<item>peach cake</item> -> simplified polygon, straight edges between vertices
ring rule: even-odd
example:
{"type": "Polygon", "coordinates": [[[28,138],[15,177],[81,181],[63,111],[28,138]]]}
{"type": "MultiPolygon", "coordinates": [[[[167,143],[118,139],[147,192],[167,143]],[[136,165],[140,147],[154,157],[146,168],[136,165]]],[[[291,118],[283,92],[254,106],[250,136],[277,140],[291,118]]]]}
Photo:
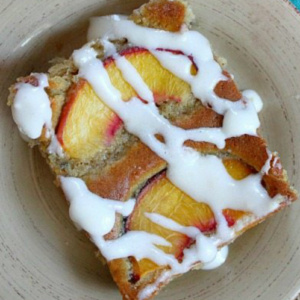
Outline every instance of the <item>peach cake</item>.
{"type": "Polygon", "coordinates": [[[297,199],[297,193],[289,184],[278,155],[268,149],[265,140],[257,133],[260,126],[258,113],[262,108],[261,97],[253,90],[239,91],[231,75],[224,68],[223,60],[214,55],[207,39],[198,32],[191,30],[190,26],[194,17],[190,7],[182,0],[152,0],[132,13],[129,17],[114,15],[92,19],[88,35],[90,41],[79,50],[75,50],[69,59],[56,59],[47,74],[33,74],[21,78],[11,87],[9,99],[14,120],[23,136],[31,146],[37,145],[56,177],[56,183],[61,186],[70,205],[70,216],[79,229],[83,229],[98,248],[102,258],[106,261],[124,299],[150,299],[173,278],[196,268],[214,268],[226,261],[227,245],[242,233],[297,199]]]}

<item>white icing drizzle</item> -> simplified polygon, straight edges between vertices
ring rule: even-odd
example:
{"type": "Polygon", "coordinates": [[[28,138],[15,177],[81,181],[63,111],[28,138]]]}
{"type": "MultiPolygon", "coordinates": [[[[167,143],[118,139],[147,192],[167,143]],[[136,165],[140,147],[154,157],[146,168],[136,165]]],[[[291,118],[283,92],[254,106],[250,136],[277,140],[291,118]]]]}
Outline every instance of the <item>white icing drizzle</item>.
{"type": "MultiPolygon", "coordinates": [[[[240,103],[231,102],[227,103],[228,108],[223,111],[219,108],[219,103],[213,107],[216,112],[220,113],[224,113],[223,129],[224,139],[232,137],[239,136],[243,134],[256,135],[257,128],[259,128],[260,124],[257,114],[256,106],[261,109],[262,101],[259,102],[260,97],[256,92],[248,90],[244,92],[244,102],[238,102],[240,103]],[[249,101],[247,97],[251,97],[251,101],[249,101]]],[[[177,76],[191,85],[194,95],[202,100],[201,96],[205,94],[202,90],[200,94],[193,91],[197,91],[199,81],[203,79],[199,76],[201,75],[193,76],[190,71],[192,63],[188,57],[180,55],[175,55],[170,52],[162,51],[150,51],[160,62],[163,66],[177,76]]],[[[213,99],[213,97],[219,98],[213,93],[214,85],[208,96],[207,94],[207,99],[213,99]]],[[[202,82],[204,87],[206,83],[209,87],[209,83],[202,82]]],[[[227,100],[222,99],[221,101],[226,102],[227,100]]],[[[211,76],[215,76],[212,71],[211,76]]],[[[206,72],[203,76],[207,76],[206,72]]],[[[201,73],[203,72],[200,66],[201,73]]],[[[212,61],[218,65],[214,60],[212,61]]],[[[206,101],[210,104],[209,100],[206,101]]]]}
{"type": "Polygon", "coordinates": [[[103,236],[111,231],[115,223],[115,217],[116,211],[124,216],[128,216],[132,211],[134,207],[135,201],[131,199],[124,203],[119,201],[114,201],[102,198],[89,191],[83,180],[78,178],[61,176],[60,178],[61,186],[70,204],[70,217],[79,229],[83,229],[89,233],[92,237],[103,236]]]}
{"type": "Polygon", "coordinates": [[[102,254],[108,261],[122,257],[135,256],[137,259],[148,258],[160,265],[178,265],[177,261],[172,255],[168,255],[154,245],[170,246],[169,242],[159,236],[144,232],[138,231],[129,231],[118,239],[106,241],[103,236],[111,231],[115,223],[115,217],[116,211],[126,217],[131,213],[134,207],[135,200],[131,199],[126,202],[121,202],[103,198],[89,191],[84,181],[78,178],[60,176],[61,186],[70,204],[69,214],[78,229],[82,229],[89,233],[90,237],[100,250],[102,254]]]}
{"type": "Polygon", "coordinates": [[[35,86],[29,83],[19,83],[15,85],[17,91],[12,105],[12,115],[14,120],[17,125],[19,130],[22,134],[30,139],[36,139],[41,136],[44,125],[49,132],[51,129],[51,124],[52,112],[49,99],[45,89],[49,85],[47,76],[44,74],[32,73],[31,76],[35,77],[39,84],[35,86]]]}
{"type": "Polygon", "coordinates": [[[115,221],[115,217],[116,211],[126,217],[134,210],[135,200],[131,199],[126,202],[121,202],[103,198],[89,191],[84,181],[78,178],[60,176],[61,186],[70,204],[70,217],[76,225],[78,229],[82,229],[89,233],[90,237],[100,250],[102,254],[108,261],[122,257],[134,256],[138,260],[147,258],[160,265],[169,265],[171,268],[168,275],[173,275],[186,272],[194,265],[199,262],[205,263],[210,263],[217,257],[217,240],[205,236],[196,227],[184,227],[170,219],[157,214],[146,214],[154,222],[172,230],[184,233],[195,240],[195,244],[188,249],[184,249],[184,256],[183,260],[180,264],[173,255],[167,254],[156,246],[170,246],[170,243],[160,236],[140,231],[130,231],[126,233],[119,238],[114,240],[105,240],[104,235],[110,232],[113,228],[115,221]]]}
{"type": "MultiPolygon", "coordinates": [[[[154,151],[168,162],[168,177],[173,183],[197,201],[202,201],[210,205],[214,212],[218,222],[222,236],[227,235],[228,239],[232,236],[226,226],[221,226],[224,222],[221,210],[227,208],[249,210],[259,216],[265,215],[274,209],[274,205],[279,205],[275,202],[271,201],[266,191],[260,184],[261,175],[251,175],[240,181],[234,180],[227,172],[220,159],[215,156],[201,156],[194,150],[182,146],[184,141],[188,139],[209,141],[224,145],[225,139],[221,129],[207,129],[183,130],[170,124],[159,112],[155,104],[148,99],[149,103],[146,105],[135,97],[130,102],[122,102],[120,93],[111,83],[108,75],[101,61],[97,59],[95,51],[88,46],[79,50],[75,51],[73,56],[75,62],[80,68],[79,75],[88,80],[100,98],[118,114],[124,122],[127,130],[137,136],[154,151]],[[165,140],[165,145],[154,138],[157,133],[162,134],[165,140]],[[199,169],[205,176],[199,177],[199,169]],[[245,196],[242,202],[240,198],[241,194],[245,196]],[[223,199],[222,204],[218,199],[223,199]],[[184,181],[183,178],[190,178],[184,181]]],[[[230,111],[228,115],[230,128],[235,128],[240,126],[237,116],[232,116],[230,111]]],[[[255,111],[252,105],[252,113],[255,111]]],[[[125,79],[127,74],[123,73],[125,79]]],[[[241,115],[244,117],[242,109],[241,115]]],[[[246,131],[246,127],[241,127],[246,131]]],[[[254,121],[257,117],[256,112],[254,121]]]]}
{"type": "Polygon", "coordinates": [[[165,271],[157,278],[155,282],[146,286],[138,295],[138,300],[142,300],[147,298],[151,296],[158,288],[160,284],[165,283],[168,281],[171,276],[171,272],[167,271],[165,271]]]}
{"type": "Polygon", "coordinates": [[[140,75],[134,67],[128,61],[125,57],[117,55],[114,56],[116,65],[120,71],[121,71],[123,76],[126,80],[134,89],[140,97],[148,102],[154,102],[154,99],[153,94],[140,75]]]}
{"type": "MultiPolygon", "coordinates": [[[[153,222],[165,228],[169,229],[173,231],[179,232],[195,240],[196,241],[195,245],[196,255],[194,256],[194,260],[190,264],[192,265],[198,262],[202,262],[204,264],[212,262],[215,258],[217,254],[217,248],[220,241],[214,237],[213,238],[205,236],[198,228],[191,226],[187,227],[179,224],[173,220],[164,216],[154,213],[145,213],[146,217],[150,219],[153,222]]],[[[184,256],[184,261],[186,258],[184,256]]]]}
{"type": "MultiPolygon", "coordinates": [[[[282,165],[281,165],[279,157],[277,156],[275,156],[274,159],[273,163],[273,167],[275,167],[279,169],[280,171],[282,169],[282,165]]],[[[277,153],[275,154],[277,155],[277,153]]]]}
{"type": "Polygon", "coordinates": [[[228,255],[229,249],[228,251],[228,246],[224,246],[218,251],[216,256],[214,260],[208,263],[204,264],[204,266],[200,269],[207,270],[211,270],[217,268],[223,264],[226,260],[228,255]]]}
{"type": "Polygon", "coordinates": [[[186,235],[191,238],[195,239],[197,235],[201,233],[198,228],[191,226],[187,227],[179,224],[173,220],[171,219],[156,213],[145,213],[145,216],[153,222],[163,227],[186,235]]]}
{"type": "MultiPolygon", "coordinates": [[[[273,156],[272,152],[271,151],[267,149],[268,158],[267,159],[265,163],[261,169],[260,172],[262,175],[267,174],[268,174],[271,167],[272,167],[271,163],[273,156]]],[[[274,162],[275,162],[276,158],[275,158],[274,162]]],[[[274,165],[274,163],[272,164],[274,165]]]]}
{"type": "Polygon", "coordinates": [[[257,112],[259,112],[261,111],[263,107],[263,103],[261,98],[257,92],[253,90],[246,90],[242,92],[243,96],[253,102],[255,108],[257,112]]]}
{"type": "Polygon", "coordinates": [[[99,37],[103,37],[110,33],[116,21],[125,20],[127,19],[127,16],[114,14],[114,15],[103,16],[99,17],[93,17],[89,20],[91,25],[88,30],[87,37],[88,41],[97,39],[99,37]],[[97,28],[97,32],[96,35],[98,36],[95,36],[94,28],[97,28]]]}
{"type": "Polygon", "coordinates": [[[151,53],[158,59],[162,66],[169,70],[172,73],[183,80],[189,83],[193,82],[193,76],[191,73],[192,62],[187,56],[183,55],[173,55],[172,53],[165,51],[152,50],[151,53]]]}
{"type": "Polygon", "coordinates": [[[48,154],[56,154],[61,157],[65,156],[63,150],[57,139],[52,126],[52,112],[50,100],[45,90],[49,85],[47,75],[42,73],[33,73],[29,76],[37,78],[37,86],[29,83],[19,83],[15,85],[17,91],[12,106],[12,112],[13,118],[18,127],[22,138],[28,143],[31,139],[36,139],[40,137],[45,126],[46,130],[45,134],[46,138],[50,139],[50,143],[48,147],[48,154]]]}
{"type": "MultiPolygon", "coordinates": [[[[242,128],[249,134],[255,134],[256,129],[259,125],[258,118],[250,102],[246,113],[243,104],[241,104],[240,117],[237,111],[232,118],[235,122],[226,121],[226,127],[220,128],[204,128],[185,130],[171,125],[171,123],[160,114],[153,100],[153,96],[146,98],[149,93],[149,89],[139,88],[142,90],[145,100],[149,102],[148,105],[144,105],[137,97],[128,102],[120,101],[121,97],[120,93],[111,83],[108,75],[101,61],[97,59],[97,52],[88,44],[81,49],[74,51],[73,56],[74,61],[79,68],[79,76],[88,80],[102,100],[116,112],[124,122],[128,131],[138,136],[155,152],[159,151],[159,155],[166,160],[169,160],[164,153],[168,152],[168,148],[159,143],[148,145],[155,139],[154,135],[158,133],[162,134],[166,138],[167,136],[170,144],[176,143],[180,147],[186,140],[203,141],[210,142],[215,144],[220,148],[225,147],[225,139],[239,135],[236,128],[242,128]],[[140,112],[132,119],[132,111],[140,112]],[[143,133],[140,129],[140,124],[143,124],[143,133]],[[249,121],[248,124],[243,124],[243,120],[249,121]],[[140,135],[147,132],[142,139],[140,135]],[[98,73],[102,76],[93,76],[98,73]],[[153,147],[159,148],[160,150],[151,148],[153,147]]],[[[120,65],[122,73],[127,82],[135,81],[139,82],[141,80],[140,75],[133,79],[128,76],[129,72],[123,72],[124,65],[130,63],[123,57],[116,57],[116,64],[120,65]]],[[[131,66],[130,74],[133,75],[137,72],[132,71],[134,66],[131,66]]],[[[231,109],[228,114],[233,115],[231,109]]]]}
{"type": "Polygon", "coordinates": [[[96,240],[96,245],[100,247],[102,255],[109,261],[115,259],[122,257],[126,257],[133,256],[138,260],[142,259],[147,258],[151,260],[159,265],[169,265],[173,267],[178,265],[178,261],[171,255],[166,253],[160,249],[156,247],[156,245],[167,246],[171,244],[161,237],[160,236],[141,231],[129,231],[117,239],[108,241],[100,241],[100,239],[96,240]]]}
{"type": "MultiPolygon", "coordinates": [[[[172,272],[168,271],[165,271],[157,278],[155,282],[146,286],[138,295],[138,299],[141,300],[145,299],[151,296],[159,287],[162,283],[165,285],[172,276],[172,272]]],[[[225,246],[218,251],[216,256],[214,260],[209,263],[205,264],[200,268],[203,270],[211,270],[219,267],[225,262],[228,255],[228,246],[225,246]]]]}
{"type": "Polygon", "coordinates": [[[108,40],[102,40],[102,42],[104,49],[104,58],[105,58],[115,55],[116,51],[117,52],[116,48],[114,44],[108,40]]]}
{"type": "MultiPolygon", "coordinates": [[[[190,265],[192,265],[200,261],[203,263],[202,269],[211,269],[215,268],[225,262],[227,255],[228,251],[228,247],[224,247],[220,250],[217,250],[217,247],[223,242],[215,237],[208,237],[203,234],[198,228],[191,226],[186,227],[179,224],[171,219],[156,213],[145,213],[145,216],[155,223],[165,228],[184,234],[189,237],[196,241],[195,245],[197,254],[194,258],[194,262],[190,265]]],[[[185,257],[182,259],[186,259],[185,257]]]]}
{"type": "Polygon", "coordinates": [[[50,133],[51,138],[50,143],[47,149],[48,153],[51,154],[55,154],[59,156],[60,157],[64,157],[64,152],[62,147],[55,134],[53,130],[52,129],[50,133]]]}
{"type": "Polygon", "coordinates": [[[246,109],[251,106],[247,100],[238,102],[234,102],[219,98],[213,91],[217,83],[222,80],[227,80],[227,77],[222,74],[222,70],[218,63],[214,60],[213,54],[208,40],[198,32],[194,31],[183,31],[179,33],[173,33],[139,26],[128,20],[110,18],[110,29],[103,36],[102,32],[94,18],[89,29],[89,40],[101,38],[106,39],[114,39],[127,38],[133,45],[149,49],[159,60],[161,64],[182,79],[187,81],[191,86],[194,96],[199,99],[205,104],[209,104],[218,114],[223,114],[230,108],[234,110],[243,107],[246,109]],[[195,76],[191,76],[190,70],[187,66],[192,63],[187,59],[183,61],[181,58],[180,68],[173,65],[174,59],[179,62],[180,58],[174,58],[171,52],[161,53],[155,49],[169,49],[174,50],[180,50],[186,55],[192,57],[195,63],[201,72],[198,72],[195,76]]]}
{"type": "MultiPolygon", "coordinates": [[[[185,140],[204,141],[213,143],[220,148],[224,147],[227,138],[245,134],[256,135],[256,131],[260,124],[257,114],[262,105],[261,98],[254,92],[245,90],[243,99],[236,102],[220,99],[214,92],[215,85],[221,80],[227,80],[220,67],[214,60],[208,41],[199,32],[187,31],[172,33],[141,27],[130,21],[111,18],[109,22],[109,30],[102,41],[104,47],[109,46],[105,51],[111,53],[113,48],[109,44],[108,39],[127,38],[132,45],[149,49],[164,67],[189,84],[195,97],[208,104],[218,113],[224,115],[223,128],[203,128],[191,130],[184,130],[174,126],[160,114],[155,104],[153,95],[136,70],[125,58],[115,53],[113,57],[124,78],[148,104],[143,103],[136,97],[127,102],[122,101],[120,92],[113,86],[102,62],[97,59],[97,54],[90,43],[73,53],[73,59],[79,70],[79,76],[88,80],[99,97],[121,117],[127,130],[138,137],[157,154],[168,162],[167,176],[174,184],[197,201],[207,203],[214,213],[217,224],[217,232],[213,237],[206,237],[195,227],[185,227],[163,216],[155,214],[146,214],[152,221],[166,228],[186,234],[195,240],[195,244],[184,250],[184,259],[180,264],[172,255],[166,254],[154,245],[167,245],[166,241],[160,237],[143,232],[128,232],[117,240],[109,241],[93,238],[107,260],[121,257],[134,256],[138,259],[147,258],[161,265],[168,265],[172,268],[167,274],[172,275],[188,271],[194,264],[200,261],[214,266],[225,260],[227,250],[217,251],[218,244],[229,242],[234,236],[235,232],[234,228],[229,228],[226,220],[222,213],[223,209],[229,208],[254,213],[256,217],[261,217],[278,208],[278,199],[271,199],[261,184],[262,173],[267,172],[270,163],[269,159],[261,172],[239,181],[234,180],[227,172],[220,158],[212,155],[203,156],[194,150],[183,146],[185,140]],[[195,76],[190,73],[192,61],[186,56],[191,56],[199,70],[195,76]],[[184,55],[180,55],[156,49],[180,50],[184,55]],[[160,133],[164,138],[164,143],[160,142],[154,137],[160,133]]],[[[89,32],[89,38],[102,37],[93,24],[89,32]]],[[[146,295],[152,288],[145,291],[146,295]]]]}

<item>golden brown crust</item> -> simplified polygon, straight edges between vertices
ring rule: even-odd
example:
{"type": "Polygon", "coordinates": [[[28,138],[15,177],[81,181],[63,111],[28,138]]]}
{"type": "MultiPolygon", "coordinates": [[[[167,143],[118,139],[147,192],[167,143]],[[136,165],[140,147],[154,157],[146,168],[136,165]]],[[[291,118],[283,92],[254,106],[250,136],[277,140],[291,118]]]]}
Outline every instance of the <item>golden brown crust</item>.
{"type": "Polygon", "coordinates": [[[244,135],[243,136],[231,138],[226,140],[226,144],[224,149],[219,149],[214,145],[210,143],[204,142],[187,141],[185,144],[186,146],[191,147],[205,154],[226,155],[234,156],[239,158],[252,167],[257,171],[260,171],[266,161],[268,157],[267,149],[265,141],[260,137],[256,136],[244,135]]]}
{"type": "MultiPolygon", "coordinates": [[[[268,192],[270,197],[275,197],[276,195],[280,195],[284,196],[291,202],[295,201],[297,198],[297,193],[292,189],[291,188],[288,183],[282,176],[275,176],[271,174],[268,174],[263,176],[262,183],[265,187],[268,192]]],[[[271,171],[272,173],[272,168],[271,171]]]]}
{"type": "Polygon", "coordinates": [[[137,142],[129,148],[124,157],[111,166],[109,166],[99,174],[86,175],[84,178],[90,190],[99,195],[106,198],[118,200],[126,200],[131,197],[133,197],[135,192],[150,178],[165,168],[167,163],[160,158],[146,146],[140,142],[137,142]]]}
{"type": "Polygon", "coordinates": [[[241,99],[242,97],[242,95],[234,81],[229,73],[225,70],[224,69],[223,73],[228,79],[229,80],[219,81],[214,90],[214,92],[221,98],[226,99],[232,101],[237,101],[241,99]]]}
{"type": "MultiPolygon", "coordinates": [[[[173,124],[180,127],[184,129],[192,129],[202,127],[209,127],[207,128],[216,127],[221,127],[223,122],[223,116],[218,114],[213,110],[208,107],[201,105],[199,101],[194,104],[193,110],[190,114],[181,116],[180,118],[173,120],[173,124]]],[[[217,96],[221,98],[226,99],[232,101],[236,101],[241,99],[242,95],[238,89],[235,83],[228,72],[224,70],[223,73],[229,80],[218,82],[214,90],[217,96]]]]}
{"type": "Polygon", "coordinates": [[[186,3],[183,1],[176,0],[172,1],[166,0],[152,0],[134,12],[129,18],[135,22],[136,24],[151,28],[154,28],[174,32],[180,31],[183,24],[189,25],[193,18],[192,14],[186,3]]]}

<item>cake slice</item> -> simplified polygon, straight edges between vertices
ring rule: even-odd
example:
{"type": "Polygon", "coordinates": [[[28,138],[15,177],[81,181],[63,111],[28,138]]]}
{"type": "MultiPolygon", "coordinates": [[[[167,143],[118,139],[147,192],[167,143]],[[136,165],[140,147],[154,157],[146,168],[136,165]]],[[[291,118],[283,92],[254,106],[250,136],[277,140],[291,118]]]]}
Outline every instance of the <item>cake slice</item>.
{"type": "Polygon", "coordinates": [[[244,232],[296,200],[298,194],[290,185],[277,153],[269,150],[264,139],[257,132],[260,125],[257,113],[262,109],[261,98],[253,91],[239,91],[232,77],[224,68],[223,60],[214,56],[207,40],[197,32],[190,30],[193,14],[187,2],[179,0],[153,0],[134,11],[128,18],[117,16],[95,18],[89,31],[90,42],[74,52],[69,59],[56,59],[47,74],[33,74],[21,78],[10,89],[9,103],[12,107],[13,117],[21,133],[32,146],[37,145],[56,177],[56,183],[61,186],[70,204],[70,216],[77,226],[86,232],[99,249],[99,256],[107,262],[111,273],[124,299],[150,299],[172,279],[192,269],[216,267],[225,261],[228,244],[244,232]]]}

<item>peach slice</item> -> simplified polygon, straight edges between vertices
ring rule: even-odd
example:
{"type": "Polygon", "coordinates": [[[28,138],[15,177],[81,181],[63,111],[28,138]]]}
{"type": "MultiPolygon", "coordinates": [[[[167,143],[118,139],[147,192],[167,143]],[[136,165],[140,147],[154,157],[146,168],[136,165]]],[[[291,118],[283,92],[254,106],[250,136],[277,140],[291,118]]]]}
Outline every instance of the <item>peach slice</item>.
{"type": "MultiPolygon", "coordinates": [[[[184,249],[190,246],[193,241],[184,234],[172,231],[154,223],[145,216],[145,212],[152,213],[157,213],[170,218],[179,223],[186,226],[193,226],[197,227],[204,232],[209,232],[214,230],[216,225],[213,214],[209,207],[203,203],[199,203],[195,201],[169,182],[164,172],[154,177],[139,194],[136,207],[126,224],[127,230],[138,230],[145,231],[162,236],[173,245],[169,247],[159,247],[167,253],[173,254],[178,260],[182,259],[184,249]]],[[[158,268],[158,266],[146,258],[138,262],[132,259],[134,273],[133,278],[139,278],[158,268]]]]}
{"type": "MultiPolygon", "coordinates": [[[[137,203],[134,211],[128,220],[126,226],[127,230],[138,230],[150,232],[161,236],[171,243],[171,247],[159,247],[164,251],[173,255],[180,261],[183,256],[183,250],[192,244],[193,240],[181,233],[167,229],[153,222],[145,216],[145,213],[156,213],[172,219],[173,220],[184,226],[193,226],[198,228],[201,232],[206,233],[213,232],[216,228],[216,222],[213,213],[207,204],[197,202],[173,185],[166,177],[165,171],[151,179],[138,196],[137,203]]],[[[223,159],[223,163],[228,172],[234,179],[240,180],[254,172],[249,166],[239,160],[231,158],[223,159]]],[[[131,259],[133,267],[133,279],[137,279],[160,267],[147,259],[139,261],[131,259]]],[[[233,226],[237,220],[245,216],[246,212],[229,209],[225,209],[223,212],[229,226],[233,226]]]]}
{"type": "MultiPolygon", "coordinates": [[[[122,122],[115,113],[102,102],[95,93],[90,85],[85,80],[81,80],[72,86],[67,95],[67,101],[62,112],[57,129],[57,133],[58,139],[66,152],[70,157],[80,159],[88,159],[94,156],[98,151],[110,145],[119,129],[122,127],[122,122]]],[[[131,64],[136,68],[147,85],[153,92],[155,100],[158,104],[171,100],[179,102],[186,101],[191,97],[191,91],[189,85],[162,67],[156,58],[149,51],[137,47],[128,49],[119,54],[126,57],[131,64]]],[[[126,81],[123,77],[121,71],[117,68],[113,58],[108,58],[103,62],[112,83],[121,93],[123,101],[128,101],[134,96],[138,97],[137,93],[126,81]]]]}
{"type": "Polygon", "coordinates": [[[100,146],[108,146],[118,130],[121,126],[122,122],[118,116],[105,105],[103,103],[97,96],[88,82],[84,80],[81,80],[68,91],[68,101],[64,107],[62,112],[57,130],[57,137],[62,146],[71,158],[88,158],[93,157],[98,150],[100,146]]]}
{"type": "Polygon", "coordinates": [[[223,159],[222,161],[227,171],[231,176],[233,178],[236,180],[241,180],[253,173],[255,173],[255,170],[240,160],[232,158],[225,158],[227,159],[223,159]]]}
{"type": "MultiPolygon", "coordinates": [[[[129,48],[121,52],[120,55],[125,57],[135,68],[154,95],[155,101],[158,104],[171,100],[178,102],[186,102],[191,96],[191,89],[189,85],[161,66],[160,62],[147,50],[139,47],[132,47],[134,48],[129,48]]],[[[138,96],[134,90],[123,78],[121,72],[117,68],[114,59],[110,58],[103,62],[105,67],[114,86],[121,92],[123,100],[126,101],[130,100],[134,96],[138,96]]]]}

